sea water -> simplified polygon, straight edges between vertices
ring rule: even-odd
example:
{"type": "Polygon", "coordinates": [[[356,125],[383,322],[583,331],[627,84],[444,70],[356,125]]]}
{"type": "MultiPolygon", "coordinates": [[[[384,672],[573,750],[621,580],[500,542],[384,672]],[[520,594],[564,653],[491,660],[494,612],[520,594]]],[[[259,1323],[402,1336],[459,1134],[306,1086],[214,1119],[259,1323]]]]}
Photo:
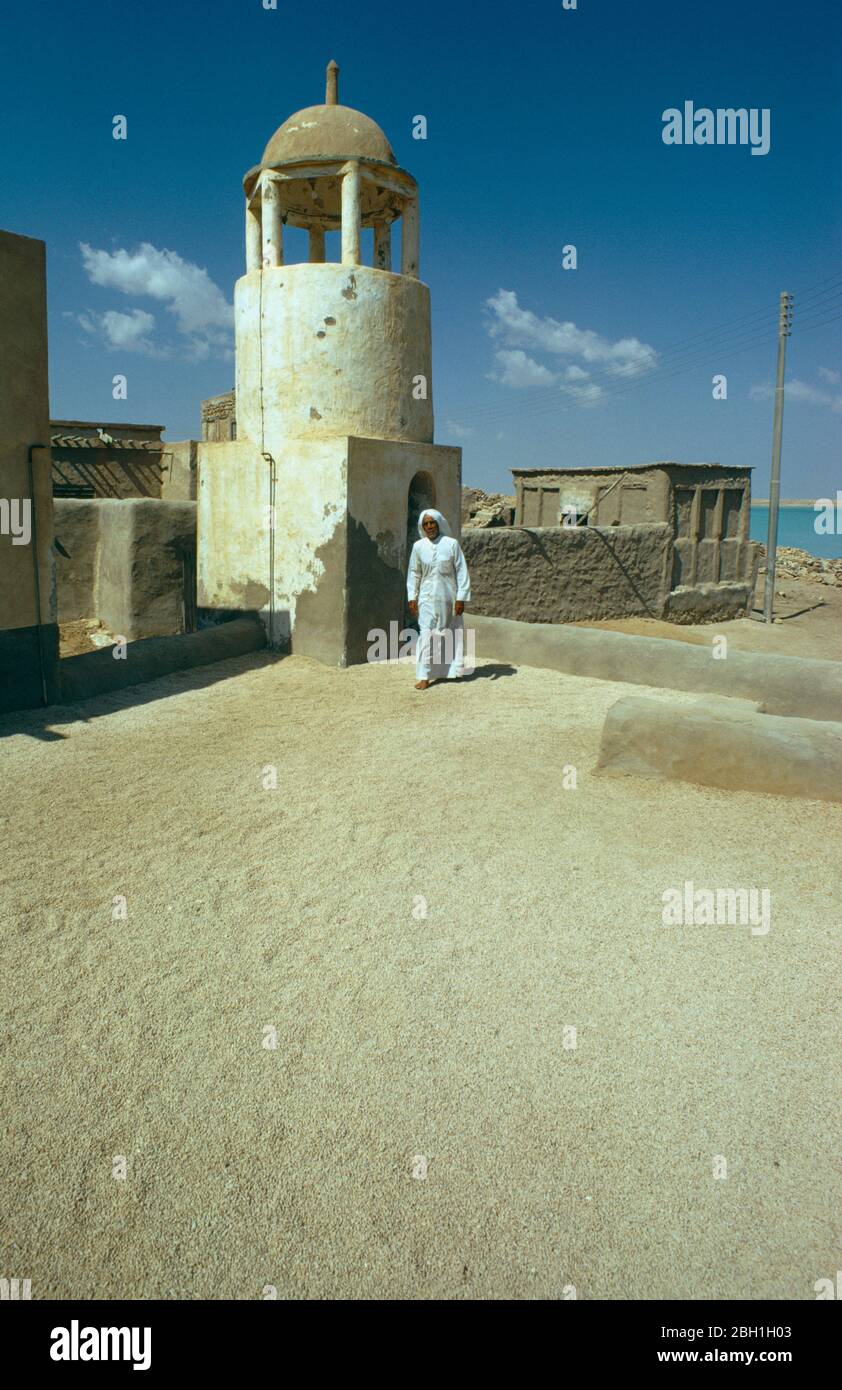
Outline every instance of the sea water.
{"type": "MultiPolygon", "coordinates": [[[[823,510],[817,512],[811,507],[792,507],[780,506],[778,514],[778,545],[799,548],[821,558],[842,558],[842,515],[839,508],[835,508],[835,534],[817,533],[815,527],[817,519],[822,518],[823,527],[826,514],[823,510]]],[[[750,538],[766,544],[768,528],[768,505],[751,505],[750,512],[750,538]]]]}

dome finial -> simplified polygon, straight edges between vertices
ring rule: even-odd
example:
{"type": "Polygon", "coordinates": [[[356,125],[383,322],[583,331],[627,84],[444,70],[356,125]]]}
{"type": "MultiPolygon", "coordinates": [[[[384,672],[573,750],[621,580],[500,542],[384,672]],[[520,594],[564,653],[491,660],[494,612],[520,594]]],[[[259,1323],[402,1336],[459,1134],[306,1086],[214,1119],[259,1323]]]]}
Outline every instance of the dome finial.
{"type": "Polygon", "coordinates": [[[334,60],[330,60],[326,72],[326,86],[325,105],[336,105],[338,102],[338,82],[339,68],[337,64],[334,60]]]}

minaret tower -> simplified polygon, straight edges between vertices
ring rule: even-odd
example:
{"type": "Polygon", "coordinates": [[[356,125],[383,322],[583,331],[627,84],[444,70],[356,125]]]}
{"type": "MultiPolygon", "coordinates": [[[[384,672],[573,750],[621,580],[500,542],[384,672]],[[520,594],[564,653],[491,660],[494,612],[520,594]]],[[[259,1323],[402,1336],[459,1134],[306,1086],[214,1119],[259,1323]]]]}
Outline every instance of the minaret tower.
{"type": "Polygon", "coordinates": [[[261,163],[246,174],[246,273],[236,285],[237,434],[274,449],[281,435],[308,438],[340,434],[432,442],[433,434],[429,289],[419,280],[419,200],[416,180],[399,165],[384,133],[368,116],[338,103],[339,68],[333,60],[327,67],[325,102],[293,114],[268,141],[261,163]],[[307,231],[308,260],[290,265],[288,228],[307,231]],[[326,232],[341,232],[341,260],[325,259],[326,232]],[[401,228],[400,272],[393,271],[392,236],[396,223],[401,228]],[[371,228],[368,251],[369,264],[363,264],[363,233],[371,228]]]}
{"type": "Polygon", "coordinates": [[[406,565],[420,505],[437,505],[459,531],[461,452],[433,443],[430,292],[419,278],[419,189],[413,177],[399,166],[386,136],[372,119],[338,102],[338,66],[328,64],[325,101],[289,117],[270,139],[260,163],[244,176],[246,271],[235,286],[237,441],[199,444],[198,575],[200,606],[237,611],[257,609],[264,619],[271,644],[342,666],[366,660],[370,630],[403,625],[406,565]],[[333,240],[339,259],[326,258],[333,240]]]}

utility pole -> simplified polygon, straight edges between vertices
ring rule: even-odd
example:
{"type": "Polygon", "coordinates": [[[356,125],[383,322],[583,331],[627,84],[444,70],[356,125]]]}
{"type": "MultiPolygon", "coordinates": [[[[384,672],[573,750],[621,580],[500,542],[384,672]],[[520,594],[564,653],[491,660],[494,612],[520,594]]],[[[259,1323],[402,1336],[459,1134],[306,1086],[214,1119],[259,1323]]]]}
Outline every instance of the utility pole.
{"type": "Polygon", "coordinates": [[[764,620],[769,625],[773,620],[773,607],[777,542],[780,487],[780,473],[785,367],[786,340],[791,334],[793,297],[786,292],[782,292],[780,298],[780,308],[776,383],[774,409],[773,444],[769,499],[769,508],[764,599],[764,620]]]}

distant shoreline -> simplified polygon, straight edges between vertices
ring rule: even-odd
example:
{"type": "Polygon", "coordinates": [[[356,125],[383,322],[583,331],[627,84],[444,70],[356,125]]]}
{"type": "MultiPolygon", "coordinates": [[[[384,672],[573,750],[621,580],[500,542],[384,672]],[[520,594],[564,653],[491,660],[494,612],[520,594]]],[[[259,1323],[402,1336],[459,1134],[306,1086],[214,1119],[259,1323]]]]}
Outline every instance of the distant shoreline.
{"type": "MultiPolygon", "coordinates": [[[[778,502],[780,507],[796,507],[800,508],[805,507],[814,508],[816,504],[816,499],[782,499],[778,502]]],[[[750,506],[769,507],[769,498],[763,499],[752,499],[750,506]]]]}

